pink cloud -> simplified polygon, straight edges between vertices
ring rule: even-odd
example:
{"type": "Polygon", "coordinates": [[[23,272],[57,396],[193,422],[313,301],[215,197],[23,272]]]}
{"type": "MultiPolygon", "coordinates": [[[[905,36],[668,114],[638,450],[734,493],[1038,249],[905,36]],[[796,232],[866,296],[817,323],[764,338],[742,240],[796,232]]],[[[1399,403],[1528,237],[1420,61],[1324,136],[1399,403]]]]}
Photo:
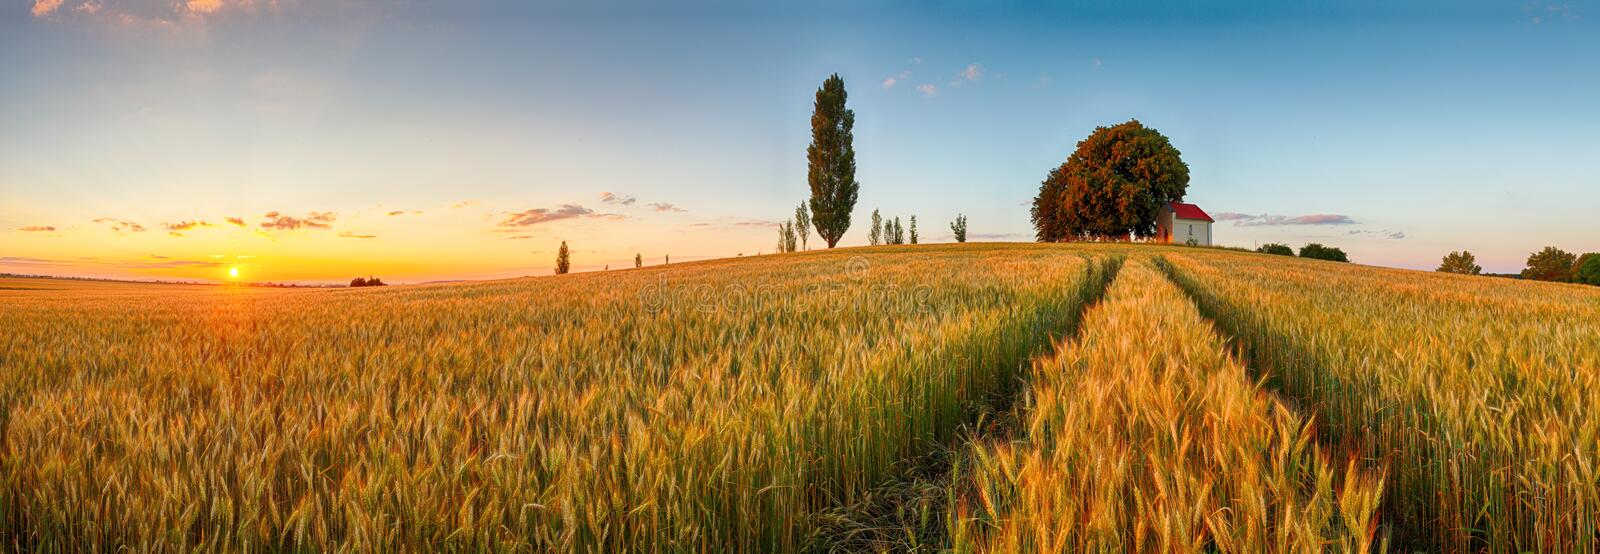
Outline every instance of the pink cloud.
{"type": "Polygon", "coordinates": [[[31,9],[31,14],[36,17],[46,17],[54,13],[60,6],[64,0],[35,0],[31,9]]]}
{"type": "Polygon", "coordinates": [[[565,204],[555,209],[537,208],[525,210],[521,212],[509,213],[509,217],[500,223],[500,227],[526,227],[561,220],[582,217],[596,217],[595,211],[577,204],[565,204]]]}

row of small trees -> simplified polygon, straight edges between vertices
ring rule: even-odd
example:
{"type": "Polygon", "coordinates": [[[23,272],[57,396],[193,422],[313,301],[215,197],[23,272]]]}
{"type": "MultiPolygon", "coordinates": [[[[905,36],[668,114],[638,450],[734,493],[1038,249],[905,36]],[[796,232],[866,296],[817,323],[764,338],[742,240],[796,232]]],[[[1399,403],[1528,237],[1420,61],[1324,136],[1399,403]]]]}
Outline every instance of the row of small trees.
{"type": "MultiPolygon", "coordinates": [[[[1300,248],[1298,255],[1303,258],[1324,260],[1340,262],[1349,262],[1348,256],[1342,249],[1327,246],[1316,243],[1308,243],[1300,248]]],[[[1258,247],[1256,251],[1260,253],[1288,256],[1295,256],[1296,252],[1292,247],[1279,243],[1268,243],[1258,247]]]]}
{"type": "MultiPolygon", "coordinates": [[[[897,216],[892,219],[884,218],[876,208],[871,215],[869,235],[869,244],[874,246],[883,245],[919,244],[920,237],[915,214],[909,217],[909,226],[902,225],[901,219],[897,216]]],[[[806,203],[802,203],[796,210],[794,219],[779,223],[777,230],[778,238],[776,251],[780,253],[792,252],[807,249],[810,224],[813,220],[808,213],[806,203]]],[[[964,243],[967,237],[967,217],[963,214],[958,214],[955,220],[949,224],[957,242],[964,243]]]]}
{"type": "MultiPolygon", "coordinates": [[[[1548,246],[1543,249],[1530,255],[1520,275],[1523,279],[1558,282],[1568,282],[1600,286],[1600,253],[1586,253],[1580,256],[1565,251],[1553,246],[1548,246]]],[[[1442,272],[1475,275],[1482,274],[1482,267],[1476,264],[1475,256],[1468,251],[1450,252],[1444,256],[1437,271],[1442,272]]]]}
{"type": "MultiPolygon", "coordinates": [[[[871,214],[871,226],[869,232],[869,244],[874,246],[884,244],[894,245],[906,244],[906,229],[902,226],[900,218],[897,216],[892,219],[883,218],[876,208],[871,214]]],[[[910,244],[919,244],[916,216],[912,215],[910,219],[910,230],[909,234],[910,244]]]]}

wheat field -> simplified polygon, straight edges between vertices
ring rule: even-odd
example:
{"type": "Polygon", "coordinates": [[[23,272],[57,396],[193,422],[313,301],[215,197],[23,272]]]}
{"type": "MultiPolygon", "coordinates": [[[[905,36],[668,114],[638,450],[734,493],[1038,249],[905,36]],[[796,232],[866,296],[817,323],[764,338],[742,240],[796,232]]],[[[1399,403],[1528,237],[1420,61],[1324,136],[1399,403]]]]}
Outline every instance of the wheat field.
{"type": "Polygon", "coordinates": [[[14,549],[94,549],[407,550],[789,551],[811,543],[815,513],[850,500],[900,470],[904,459],[950,438],[977,404],[1011,386],[1027,359],[1064,332],[1098,283],[1101,266],[1075,250],[1018,247],[985,250],[881,249],[868,257],[828,252],[464,285],[309,291],[62,282],[60,291],[0,290],[0,484],[0,537],[14,549]]]}
{"type": "Polygon", "coordinates": [[[1209,249],[1115,245],[968,244],[854,248],[503,281],[362,289],[304,290],[0,278],[0,545],[20,551],[644,551],[1035,550],[1278,551],[1416,549],[1444,551],[1593,551],[1600,498],[1595,472],[1600,329],[1600,295],[1595,289],[1373,268],[1209,249]],[[908,482],[920,491],[916,529],[895,529],[875,512],[908,482]]]}

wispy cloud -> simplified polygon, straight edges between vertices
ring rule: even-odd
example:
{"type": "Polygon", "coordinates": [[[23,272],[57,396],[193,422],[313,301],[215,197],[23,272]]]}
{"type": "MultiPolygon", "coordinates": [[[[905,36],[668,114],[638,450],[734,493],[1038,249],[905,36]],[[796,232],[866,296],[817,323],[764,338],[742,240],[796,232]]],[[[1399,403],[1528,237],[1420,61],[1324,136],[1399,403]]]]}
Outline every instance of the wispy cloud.
{"type": "Polygon", "coordinates": [[[600,192],[600,200],[606,204],[629,206],[627,205],[633,205],[636,201],[635,196],[625,195],[621,195],[610,192],[600,192]]]}
{"type": "Polygon", "coordinates": [[[1392,231],[1386,229],[1382,230],[1352,230],[1347,232],[1347,235],[1357,236],[1355,235],[1385,239],[1396,240],[1405,239],[1407,235],[1402,231],[1392,231]]]}
{"type": "Polygon", "coordinates": [[[1033,235],[1022,233],[969,233],[968,237],[973,239],[984,240],[991,240],[998,241],[1011,240],[1023,238],[1033,238],[1033,235]]]}
{"type": "Polygon", "coordinates": [[[182,221],[175,223],[161,222],[161,227],[166,230],[173,236],[185,236],[181,233],[187,231],[200,227],[212,227],[214,225],[207,221],[202,220],[198,221],[182,221]]]}
{"type": "Polygon", "coordinates": [[[649,203],[648,206],[659,212],[664,212],[683,213],[688,211],[678,207],[669,203],[649,203]]]}
{"type": "Polygon", "coordinates": [[[1312,214],[1296,216],[1289,216],[1265,214],[1249,214],[1230,212],[1221,212],[1214,217],[1219,221],[1233,221],[1235,226],[1283,226],[1306,225],[1343,225],[1356,224],[1357,222],[1348,216],[1335,214],[1312,214]]]}
{"type": "Polygon", "coordinates": [[[1546,22],[1557,20],[1577,20],[1583,18],[1578,14],[1566,3],[1554,4],[1535,0],[1527,3],[1524,7],[1524,11],[1531,14],[1529,21],[1536,26],[1546,22]]]}
{"type": "Polygon", "coordinates": [[[93,220],[94,223],[110,223],[109,227],[114,231],[119,233],[126,232],[143,232],[147,230],[144,226],[134,222],[107,217],[99,218],[93,220]]]}
{"type": "Polygon", "coordinates": [[[929,97],[937,95],[938,90],[937,86],[932,84],[921,84],[916,87],[917,91],[929,97]]]}
{"type": "Polygon", "coordinates": [[[457,202],[452,206],[455,208],[464,208],[472,206],[477,204],[477,200],[465,200],[457,202]]]}
{"type": "Polygon", "coordinates": [[[237,217],[226,217],[225,220],[227,223],[232,224],[239,227],[246,227],[247,223],[241,218],[237,217]]]}
{"type": "Polygon", "coordinates": [[[500,227],[511,228],[532,226],[555,221],[584,217],[596,217],[614,219],[622,219],[622,215],[598,213],[591,209],[577,204],[564,204],[554,209],[538,208],[530,209],[519,212],[507,212],[508,217],[499,224],[500,227]]]}
{"type": "Polygon", "coordinates": [[[750,219],[748,220],[744,220],[733,223],[733,225],[739,226],[756,227],[769,227],[779,225],[780,222],[771,220],[757,219],[750,219]]]}
{"type": "Polygon", "coordinates": [[[40,269],[57,268],[98,268],[147,269],[200,268],[215,268],[229,266],[233,263],[211,260],[174,260],[159,256],[151,256],[161,261],[137,260],[121,261],[86,259],[54,259],[30,257],[0,256],[0,266],[9,266],[40,269]]]}
{"type": "Polygon", "coordinates": [[[265,219],[261,222],[259,227],[284,231],[303,228],[314,229],[329,229],[337,217],[335,213],[329,212],[310,212],[306,218],[298,218],[282,214],[276,211],[266,213],[263,217],[265,219]]]}
{"type": "Polygon", "coordinates": [[[308,3],[293,1],[263,0],[34,0],[30,12],[34,17],[52,21],[89,20],[130,27],[177,29],[187,25],[203,24],[212,18],[226,14],[243,15],[265,15],[282,14],[291,10],[313,7],[320,3],[308,3]]]}
{"type": "Polygon", "coordinates": [[[57,229],[53,226],[29,226],[18,229],[27,232],[47,232],[54,231],[57,229]]]}
{"type": "Polygon", "coordinates": [[[358,234],[353,232],[347,231],[343,231],[338,234],[339,237],[344,238],[369,239],[376,238],[376,235],[366,234],[358,234]]]}

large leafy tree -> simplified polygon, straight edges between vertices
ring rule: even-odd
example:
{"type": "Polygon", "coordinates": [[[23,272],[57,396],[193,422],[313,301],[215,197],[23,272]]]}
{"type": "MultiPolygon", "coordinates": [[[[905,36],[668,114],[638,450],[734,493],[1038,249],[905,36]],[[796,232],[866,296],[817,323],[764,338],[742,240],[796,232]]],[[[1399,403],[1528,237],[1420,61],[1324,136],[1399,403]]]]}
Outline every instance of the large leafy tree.
{"type": "Polygon", "coordinates": [[[833,248],[848,229],[852,212],[858,196],[859,184],[855,179],[855,161],[852,130],[854,119],[853,111],[846,108],[846,93],[843,80],[836,73],[826,80],[816,93],[812,120],[812,140],[807,150],[808,166],[808,182],[812,193],[809,202],[812,223],[829,248],[833,248]]]}
{"type": "Polygon", "coordinates": [[[1524,279],[1564,282],[1570,280],[1576,256],[1553,246],[1547,246],[1541,251],[1531,254],[1527,261],[1527,267],[1520,273],[1524,279]]]}
{"type": "Polygon", "coordinates": [[[1459,252],[1452,252],[1444,257],[1437,271],[1442,272],[1475,275],[1481,274],[1483,268],[1475,263],[1475,256],[1466,250],[1459,252]]]}
{"type": "Polygon", "coordinates": [[[1134,119],[1121,124],[1098,128],[1081,142],[1063,165],[1051,170],[1041,185],[1031,211],[1038,241],[1048,241],[1154,235],[1162,205],[1183,199],[1189,180],[1189,172],[1178,151],[1165,136],[1134,119]]]}

